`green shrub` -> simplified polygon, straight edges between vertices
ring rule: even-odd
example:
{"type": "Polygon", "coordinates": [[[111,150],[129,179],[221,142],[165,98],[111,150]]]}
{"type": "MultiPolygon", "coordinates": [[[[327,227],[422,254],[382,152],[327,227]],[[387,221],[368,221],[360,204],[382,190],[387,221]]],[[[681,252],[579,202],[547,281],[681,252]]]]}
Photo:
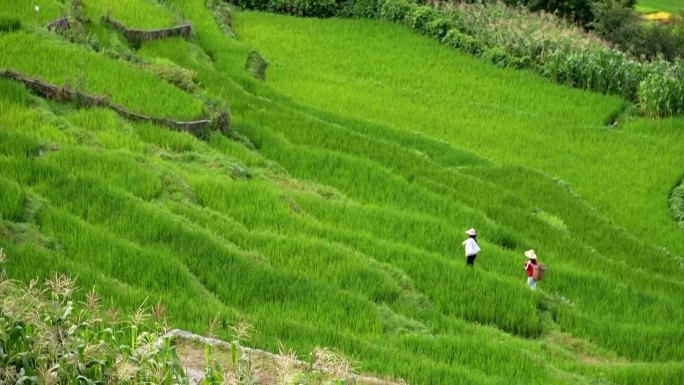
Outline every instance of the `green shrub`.
{"type": "Polygon", "coordinates": [[[288,14],[298,16],[325,17],[330,17],[336,14],[338,7],[335,0],[275,0],[274,2],[276,5],[274,11],[288,14]]]}
{"type": "Polygon", "coordinates": [[[622,50],[631,54],[651,60],[661,56],[670,61],[684,57],[684,32],[681,19],[675,17],[671,24],[645,24],[634,10],[620,1],[614,0],[605,0],[601,2],[596,2],[591,6],[595,15],[595,19],[590,25],[594,33],[614,44],[622,50]]]}
{"type": "Polygon", "coordinates": [[[419,31],[427,34],[427,27],[428,23],[439,17],[438,12],[433,8],[429,6],[419,6],[412,9],[411,11],[406,17],[408,24],[410,27],[419,31]]]}
{"type": "Polygon", "coordinates": [[[192,70],[184,68],[168,60],[162,59],[154,59],[156,60],[152,63],[144,65],[144,67],[161,78],[175,85],[184,90],[191,92],[195,90],[197,86],[195,82],[196,73],[192,70]]]}
{"type": "Polygon", "coordinates": [[[684,58],[684,24],[677,26],[657,24],[651,25],[644,25],[641,29],[640,39],[633,44],[632,50],[636,56],[652,59],[660,55],[668,60],[673,61],[677,58],[684,58]]]}
{"type": "Polygon", "coordinates": [[[444,38],[449,30],[453,28],[453,24],[450,19],[443,17],[437,17],[427,23],[424,29],[426,34],[431,37],[436,38],[440,40],[444,38]]]}
{"type": "Polygon", "coordinates": [[[245,69],[251,73],[255,78],[261,80],[265,80],[266,76],[266,70],[268,66],[268,61],[262,57],[260,53],[257,50],[253,49],[249,52],[245,65],[245,69]]]}
{"type": "Polygon", "coordinates": [[[511,58],[511,63],[510,61],[509,67],[519,69],[525,68],[529,68],[533,66],[533,61],[529,56],[525,56],[519,57],[516,56],[511,58]]]}
{"type": "Polygon", "coordinates": [[[631,8],[624,5],[622,1],[614,0],[605,0],[601,2],[596,2],[591,5],[592,10],[594,14],[594,20],[589,25],[597,35],[616,44],[625,50],[637,39],[641,31],[641,23],[638,19],[636,14],[631,8]]]}
{"type": "Polygon", "coordinates": [[[21,28],[21,21],[18,16],[12,15],[0,15],[0,32],[10,32],[18,30],[21,28]]]}
{"type": "Polygon", "coordinates": [[[380,18],[390,21],[402,23],[403,24],[410,13],[416,6],[415,4],[410,2],[407,0],[388,0],[384,3],[383,3],[380,9],[380,18]]]}
{"type": "Polygon", "coordinates": [[[472,36],[465,34],[461,32],[457,29],[450,29],[446,34],[442,40],[443,43],[451,47],[461,49],[474,55],[479,56],[487,47],[479,40],[472,36]]]}
{"type": "Polygon", "coordinates": [[[349,12],[347,16],[357,18],[366,18],[371,19],[376,18],[379,16],[381,4],[381,0],[358,0],[354,1],[349,1],[349,12]]]}
{"type": "Polygon", "coordinates": [[[486,50],[482,53],[482,58],[486,61],[500,67],[506,67],[510,66],[513,61],[511,57],[503,48],[499,47],[494,47],[486,50]]]}
{"type": "Polygon", "coordinates": [[[298,16],[311,17],[330,17],[336,15],[343,7],[334,0],[238,0],[237,5],[243,8],[261,10],[298,16]]]}
{"type": "Polygon", "coordinates": [[[670,199],[670,208],[673,216],[676,221],[684,228],[684,179],[681,185],[675,188],[672,192],[670,199]]]}
{"type": "Polygon", "coordinates": [[[249,9],[262,10],[266,10],[270,9],[270,1],[268,0],[236,0],[236,4],[242,8],[249,9]]]}
{"type": "MultiPolygon", "coordinates": [[[[551,14],[554,14],[578,25],[586,25],[594,19],[594,15],[592,11],[592,5],[595,2],[591,0],[503,0],[506,4],[514,6],[524,5],[533,11],[545,11],[551,14]]],[[[629,0],[625,0],[626,3],[632,3],[635,1],[629,0]]]]}

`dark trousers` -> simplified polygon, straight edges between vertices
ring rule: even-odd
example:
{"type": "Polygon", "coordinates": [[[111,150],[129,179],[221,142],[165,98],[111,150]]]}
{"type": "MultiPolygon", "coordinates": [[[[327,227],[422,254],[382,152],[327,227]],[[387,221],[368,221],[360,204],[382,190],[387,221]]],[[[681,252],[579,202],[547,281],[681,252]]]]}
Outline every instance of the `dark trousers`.
{"type": "Polygon", "coordinates": [[[467,256],[467,265],[472,267],[475,259],[477,256],[477,254],[473,255],[471,255],[467,256]]]}

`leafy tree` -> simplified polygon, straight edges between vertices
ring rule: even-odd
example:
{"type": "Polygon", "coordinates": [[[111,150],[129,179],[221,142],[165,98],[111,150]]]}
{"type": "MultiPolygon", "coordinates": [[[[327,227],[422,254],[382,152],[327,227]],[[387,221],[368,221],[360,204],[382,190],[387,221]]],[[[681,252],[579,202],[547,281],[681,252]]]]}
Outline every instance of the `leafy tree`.
{"type": "Polygon", "coordinates": [[[626,6],[622,0],[605,0],[594,2],[591,6],[594,19],[588,25],[597,35],[609,41],[614,43],[621,49],[626,51],[633,47],[639,40],[643,34],[643,29],[633,9],[626,6]]]}
{"type": "Polygon", "coordinates": [[[636,12],[628,6],[629,2],[618,0],[603,0],[592,4],[592,9],[595,20],[588,24],[595,34],[614,44],[619,48],[636,56],[650,59],[654,59],[659,56],[671,61],[684,57],[684,26],[678,17],[670,25],[658,24],[644,24],[639,18],[636,12]]]}
{"type": "Polygon", "coordinates": [[[533,11],[539,11],[543,10],[547,12],[553,13],[582,27],[588,27],[590,23],[595,20],[593,5],[609,2],[614,2],[619,3],[625,8],[632,10],[637,0],[505,0],[507,4],[516,5],[523,5],[533,11]]]}
{"type": "Polygon", "coordinates": [[[671,25],[654,24],[642,27],[642,32],[638,44],[632,49],[635,55],[641,56],[652,59],[660,55],[667,60],[674,61],[678,58],[684,58],[684,31],[681,26],[671,25]]]}

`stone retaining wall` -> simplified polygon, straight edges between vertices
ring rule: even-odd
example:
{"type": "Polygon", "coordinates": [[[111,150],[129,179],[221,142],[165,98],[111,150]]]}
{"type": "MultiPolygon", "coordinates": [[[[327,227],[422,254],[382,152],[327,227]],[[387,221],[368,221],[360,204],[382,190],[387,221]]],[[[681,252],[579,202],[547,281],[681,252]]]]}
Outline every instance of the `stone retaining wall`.
{"type": "MultiPolygon", "coordinates": [[[[173,329],[161,337],[157,342],[158,346],[162,346],[164,338],[178,338],[201,343],[215,347],[220,347],[229,350],[232,348],[231,343],[219,339],[202,336],[178,329],[173,329]]],[[[395,382],[372,377],[354,374],[349,374],[347,378],[348,383],[356,384],[357,383],[367,385],[407,385],[403,382],[395,382]]],[[[238,345],[241,352],[248,355],[256,355],[274,360],[284,359],[282,356],[261,350],[238,345]]],[[[310,363],[298,360],[294,360],[295,365],[302,367],[311,367],[313,370],[325,373],[329,373],[334,372],[330,369],[316,364],[312,368],[310,363]]],[[[198,376],[203,374],[195,368],[195,369],[188,372],[192,385],[199,384],[203,378],[198,376]]]]}
{"type": "Polygon", "coordinates": [[[126,27],[124,24],[107,16],[101,16],[101,23],[114,29],[121,32],[128,40],[138,43],[145,41],[161,39],[168,37],[175,36],[190,37],[193,33],[193,29],[191,24],[184,22],[182,25],[165,29],[149,30],[134,29],[126,27]]]}

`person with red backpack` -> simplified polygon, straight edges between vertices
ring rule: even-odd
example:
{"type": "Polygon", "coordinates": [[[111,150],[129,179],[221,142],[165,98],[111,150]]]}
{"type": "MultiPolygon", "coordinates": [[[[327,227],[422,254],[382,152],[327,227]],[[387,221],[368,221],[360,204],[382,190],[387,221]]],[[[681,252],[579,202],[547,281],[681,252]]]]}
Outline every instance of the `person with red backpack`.
{"type": "Polygon", "coordinates": [[[524,269],[526,270],[528,278],[528,285],[532,290],[536,290],[536,281],[534,277],[534,270],[539,267],[538,261],[537,260],[537,256],[534,250],[532,249],[523,252],[528,259],[524,265],[524,269]]]}

